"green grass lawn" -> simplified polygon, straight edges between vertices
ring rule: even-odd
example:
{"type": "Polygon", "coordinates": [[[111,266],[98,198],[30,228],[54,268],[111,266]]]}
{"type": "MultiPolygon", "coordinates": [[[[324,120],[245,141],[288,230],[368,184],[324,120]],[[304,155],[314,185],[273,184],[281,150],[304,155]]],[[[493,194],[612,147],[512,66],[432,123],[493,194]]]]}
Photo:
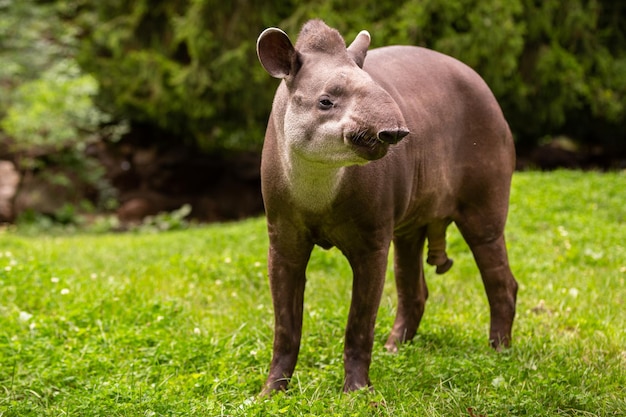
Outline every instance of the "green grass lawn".
{"type": "Polygon", "coordinates": [[[382,348],[393,321],[396,301],[391,267],[378,318],[371,375],[375,391],[341,394],[343,332],[348,312],[351,283],[349,266],[338,251],[315,251],[309,266],[302,349],[290,390],[268,399],[256,399],[266,376],[271,355],[272,313],[266,270],[267,237],[263,218],[165,233],[94,234],[25,236],[15,231],[0,232],[0,416],[215,416],[219,415],[454,416],[626,416],[626,174],[564,172],[515,174],[507,234],[511,265],[520,285],[512,349],[494,354],[488,346],[488,308],[480,278],[467,247],[454,227],[449,229],[449,253],[456,262],[450,273],[438,277],[430,267],[426,273],[431,296],[417,338],[393,356],[382,348]]]}

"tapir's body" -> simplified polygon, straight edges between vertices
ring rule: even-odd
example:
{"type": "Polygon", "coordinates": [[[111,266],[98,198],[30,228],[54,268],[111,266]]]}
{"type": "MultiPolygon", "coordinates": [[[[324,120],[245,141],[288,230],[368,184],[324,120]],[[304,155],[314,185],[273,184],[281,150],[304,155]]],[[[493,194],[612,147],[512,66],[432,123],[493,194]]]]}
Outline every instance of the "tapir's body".
{"type": "Polygon", "coordinates": [[[262,160],[262,185],[270,238],[269,273],[275,312],[274,355],[265,392],[284,388],[294,369],[300,342],[306,265],[314,245],[338,248],[345,254],[353,270],[353,293],[345,340],[345,391],[368,386],[374,326],[383,286],[390,243],[394,242],[398,308],[397,317],[386,347],[393,352],[400,343],[413,338],[422,316],[427,295],[422,256],[426,238],[429,243],[428,261],[443,272],[452,265],[445,252],[445,229],[454,220],[474,253],[484,282],[491,309],[490,341],[494,347],[509,345],[514,314],[517,285],[508,265],[504,236],[511,176],[514,168],[514,148],[509,128],[495,99],[483,80],[466,65],[442,54],[422,48],[407,46],[391,46],[368,51],[369,34],[362,32],[348,49],[337,33],[318,20],[306,24],[294,49],[285,34],[274,29],[262,33],[258,45],[259,58],[270,74],[284,79],[277,91],[266,134],[262,160]]]}

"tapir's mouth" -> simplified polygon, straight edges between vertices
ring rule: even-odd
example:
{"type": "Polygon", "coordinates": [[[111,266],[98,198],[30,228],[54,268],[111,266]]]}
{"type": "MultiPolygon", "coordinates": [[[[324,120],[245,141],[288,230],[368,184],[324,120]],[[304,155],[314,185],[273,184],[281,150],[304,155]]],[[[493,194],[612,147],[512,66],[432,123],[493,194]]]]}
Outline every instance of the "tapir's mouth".
{"type": "Polygon", "coordinates": [[[350,145],[356,154],[363,159],[370,161],[382,158],[387,152],[389,145],[386,143],[378,139],[377,135],[365,130],[363,131],[359,131],[347,134],[345,138],[346,143],[350,145]]]}
{"type": "Polygon", "coordinates": [[[364,128],[363,130],[355,131],[347,134],[345,138],[347,143],[351,144],[356,153],[360,156],[368,160],[374,160],[383,157],[387,152],[389,145],[396,143],[409,134],[408,130],[404,129],[382,130],[376,133],[364,128]]]}
{"type": "Polygon", "coordinates": [[[348,137],[349,141],[354,145],[358,147],[368,148],[373,149],[379,145],[383,143],[383,142],[379,140],[376,134],[373,134],[365,130],[354,133],[349,134],[348,137]]]}

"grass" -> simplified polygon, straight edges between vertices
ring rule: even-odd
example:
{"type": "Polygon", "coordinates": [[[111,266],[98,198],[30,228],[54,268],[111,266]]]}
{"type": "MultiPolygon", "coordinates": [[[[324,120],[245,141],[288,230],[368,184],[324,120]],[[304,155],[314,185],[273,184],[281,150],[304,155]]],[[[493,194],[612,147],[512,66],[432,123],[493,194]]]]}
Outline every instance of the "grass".
{"type": "Polygon", "coordinates": [[[417,338],[395,355],[384,353],[383,344],[394,318],[395,298],[391,268],[378,318],[371,375],[376,391],[342,395],[342,346],[351,284],[349,266],[337,251],[315,250],[309,268],[302,349],[290,391],[265,400],[255,398],[266,376],[271,354],[272,312],[266,273],[267,238],[263,219],[158,234],[142,233],[26,236],[14,231],[0,232],[0,416],[220,416],[278,415],[395,416],[624,416],[626,407],[626,173],[516,173],[507,233],[512,268],[520,284],[513,348],[497,355],[487,347],[488,309],[479,276],[468,249],[453,226],[449,231],[449,252],[456,262],[449,274],[437,276],[429,269],[426,274],[431,296],[417,338]]]}

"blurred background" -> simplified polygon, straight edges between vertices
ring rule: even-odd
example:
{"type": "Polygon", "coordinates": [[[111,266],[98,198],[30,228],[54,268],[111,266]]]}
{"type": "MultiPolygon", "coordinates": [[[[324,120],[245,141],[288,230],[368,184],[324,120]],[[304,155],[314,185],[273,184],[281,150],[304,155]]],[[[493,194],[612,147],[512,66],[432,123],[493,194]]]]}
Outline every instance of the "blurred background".
{"type": "Polygon", "coordinates": [[[496,94],[517,140],[518,168],[626,169],[626,2],[613,0],[325,0],[310,1],[210,0],[0,0],[0,222],[83,224],[108,216],[105,226],[114,229],[145,221],[158,213],[170,212],[170,223],[186,218],[207,221],[233,220],[262,213],[259,173],[260,151],[274,91],[279,82],[266,74],[256,60],[255,45],[258,34],[268,26],[279,26],[295,40],[301,25],[310,18],[322,18],[351,41],[360,30],[367,29],[372,35],[372,47],[394,44],[410,44],[428,47],[456,57],[480,73],[496,94]]]}

